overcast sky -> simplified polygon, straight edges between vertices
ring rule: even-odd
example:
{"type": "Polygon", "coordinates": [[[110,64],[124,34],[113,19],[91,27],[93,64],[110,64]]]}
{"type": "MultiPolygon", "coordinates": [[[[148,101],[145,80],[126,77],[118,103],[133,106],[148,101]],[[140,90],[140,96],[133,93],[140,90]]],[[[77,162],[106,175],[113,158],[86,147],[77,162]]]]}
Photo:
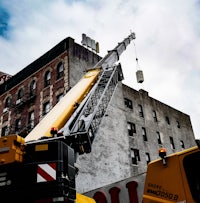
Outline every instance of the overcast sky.
{"type": "Polygon", "coordinates": [[[139,61],[139,67],[143,70],[145,79],[142,85],[137,83],[135,73],[137,69],[135,49],[134,44],[130,44],[126,51],[122,54],[120,62],[121,62],[125,78],[124,83],[137,90],[142,88],[149,92],[150,96],[189,115],[191,119],[194,132],[196,138],[200,138],[200,127],[199,123],[200,117],[200,96],[199,92],[200,86],[200,61],[199,57],[200,49],[200,0],[194,0],[108,0],[19,0],[0,0],[0,71],[13,75],[25,67],[46,52],[63,39],[69,36],[75,39],[75,42],[81,43],[81,37],[83,32],[100,43],[100,55],[103,56],[125,38],[129,35],[131,30],[136,33],[136,40],[135,40],[137,56],[139,61]]]}

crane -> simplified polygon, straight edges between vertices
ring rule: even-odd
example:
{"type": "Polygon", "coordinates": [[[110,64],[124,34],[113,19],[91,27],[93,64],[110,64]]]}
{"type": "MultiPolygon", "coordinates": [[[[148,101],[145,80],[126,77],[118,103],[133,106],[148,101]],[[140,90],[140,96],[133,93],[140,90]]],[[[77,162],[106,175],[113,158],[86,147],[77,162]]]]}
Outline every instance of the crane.
{"type": "Polygon", "coordinates": [[[93,202],[93,200],[76,193],[75,179],[76,175],[76,169],[75,164],[76,158],[75,154],[91,153],[92,143],[109,104],[119,81],[123,79],[122,69],[120,64],[114,64],[118,61],[121,54],[135,37],[135,33],[132,33],[121,42],[95,65],[92,69],[88,70],[84,76],[80,80],[53,108],[35,127],[24,139],[18,135],[12,135],[0,138],[0,180],[2,180],[0,194],[4,201],[10,203],[19,202],[23,203],[64,202],[69,202],[74,203],[77,199],[80,203],[89,202],[93,202]],[[35,189],[27,190],[27,187],[35,189]]]}

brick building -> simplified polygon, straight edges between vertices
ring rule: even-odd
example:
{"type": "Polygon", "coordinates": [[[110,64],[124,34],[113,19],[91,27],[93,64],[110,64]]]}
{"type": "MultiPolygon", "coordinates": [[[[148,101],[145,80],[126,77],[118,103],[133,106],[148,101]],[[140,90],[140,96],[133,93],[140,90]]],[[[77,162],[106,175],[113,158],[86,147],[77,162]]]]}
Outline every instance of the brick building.
{"type": "Polygon", "coordinates": [[[74,42],[73,38],[66,38],[42,56],[19,72],[10,79],[1,84],[0,93],[1,102],[0,105],[0,132],[1,136],[8,135],[8,134],[17,133],[24,137],[60,99],[80,78],[84,71],[99,61],[100,57],[74,42]]]}
{"type": "MultiPolygon", "coordinates": [[[[77,162],[80,169],[77,178],[77,190],[82,193],[92,191],[88,193],[91,196],[100,191],[100,195],[109,194],[107,190],[110,184],[117,185],[133,181],[138,183],[137,191],[140,197],[143,189],[143,184],[147,163],[150,161],[158,158],[157,150],[161,147],[167,148],[168,154],[188,148],[195,145],[195,140],[190,119],[188,115],[173,108],[149,96],[145,90],[141,90],[137,91],[125,85],[120,82],[114,94],[106,114],[100,126],[93,144],[92,153],[79,156],[77,162]]],[[[100,56],[90,51],[84,47],[76,43],[70,36],[62,41],[42,56],[23,69],[11,78],[0,85],[0,133],[2,137],[12,133],[17,133],[25,137],[26,135],[60,99],[81,77],[86,70],[90,68],[100,60],[100,56]]],[[[108,197],[108,202],[112,202],[108,197]]]]}

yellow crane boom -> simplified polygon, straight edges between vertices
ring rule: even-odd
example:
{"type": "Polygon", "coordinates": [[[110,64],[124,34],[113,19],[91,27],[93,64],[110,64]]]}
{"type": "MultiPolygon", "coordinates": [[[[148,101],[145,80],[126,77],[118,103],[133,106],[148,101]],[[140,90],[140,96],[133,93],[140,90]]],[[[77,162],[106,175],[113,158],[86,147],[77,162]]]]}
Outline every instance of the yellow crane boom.
{"type": "Polygon", "coordinates": [[[50,131],[51,127],[55,127],[59,129],[61,129],[72,114],[75,111],[76,107],[86,96],[97,80],[100,73],[100,69],[94,69],[96,70],[91,70],[87,72],[77,84],[57,103],[54,107],[37,125],[30,133],[26,136],[25,141],[26,142],[33,140],[37,140],[42,137],[45,136],[49,137],[51,136],[50,131]]]}

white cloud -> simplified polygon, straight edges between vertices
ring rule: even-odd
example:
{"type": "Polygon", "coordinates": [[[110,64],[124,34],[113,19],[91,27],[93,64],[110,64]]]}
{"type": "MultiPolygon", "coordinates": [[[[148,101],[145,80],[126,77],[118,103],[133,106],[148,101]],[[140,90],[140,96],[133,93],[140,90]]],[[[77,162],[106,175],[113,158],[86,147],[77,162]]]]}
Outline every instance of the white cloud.
{"type": "Polygon", "coordinates": [[[12,28],[9,41],[0,37],[0,64],[1,70],[13,74],[20,70],[47,51],[60,41],[69,36],[75,39],[79,44],[81,40],[81,34],[85,33],[100,42],[101,57],[105,55],[107,51],[115,47],[117,43],[121,41],[132,31],[136,32],[136,45],[139,64],[144,72],[145,81],[143,85],[137,84],[135,75],[136,67],[134,48],[133,43],[128,47],[126,52],[121,55],[121,61],[125,77],[125,83],[136,89],[143,88],[149,91],[149,95],[169,105],[182,111],[187,114],[191,115],[195,136],[200,138],[200,126],[197,125],[200,118],[199,106],[200,100],[199,92],[200,80],[200,60],[199,62],[200,33],[199,22],[200,24],[199,4],[197,0],[184,1],[180,0],[169,1],[159,0],[126,0],[128,1],[116,0],[107,1],[105,0],[84,0],[80,1],[58,0],[23,0],[19,1],[15,0],[4,1],[11,14],[10,24],[12,28]]]}

